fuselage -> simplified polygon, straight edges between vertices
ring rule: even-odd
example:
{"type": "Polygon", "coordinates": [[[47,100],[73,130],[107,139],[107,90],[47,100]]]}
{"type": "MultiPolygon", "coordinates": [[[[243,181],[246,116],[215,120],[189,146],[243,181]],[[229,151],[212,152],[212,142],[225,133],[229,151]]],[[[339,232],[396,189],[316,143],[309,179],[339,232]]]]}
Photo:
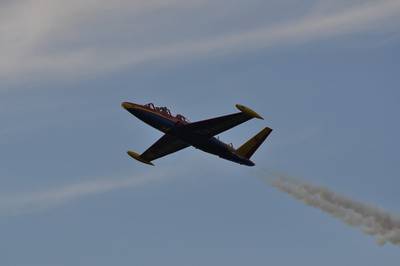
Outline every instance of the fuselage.
{"type": "Polygon", "coordinates": [[[250,166],[254,166],[254,163],[250,160],[239,155],[232,146],[221,141],[215,137],[206,137],[184,129],[183,125],[189,124],[190,123],[180,116],[176,117],[171,115],[168,110],[146,106],[127,102],[123,102],[121,106],[139,119],[151,126],[161,131],[166,134],[170,134],[175,136],[194,147],[203,151],[237,163],[250,166]]]}

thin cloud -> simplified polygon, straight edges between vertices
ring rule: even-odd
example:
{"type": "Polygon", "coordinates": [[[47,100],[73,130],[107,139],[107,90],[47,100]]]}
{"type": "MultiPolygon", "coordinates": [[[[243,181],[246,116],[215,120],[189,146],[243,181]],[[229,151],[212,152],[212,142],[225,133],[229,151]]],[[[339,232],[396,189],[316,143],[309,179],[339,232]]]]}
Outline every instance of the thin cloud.
{"type": "MultiPolygon", "coordinates": [[[[101,19],[108,13],[127,17],[131,14],[133,18],[142,17],[144,13],[165,8],[169,10],[179,10],[183,4],[188,8],[195,9],[199,5],[198,1],[173,1],[166,4],[161,1],[151,1],[149,5],[134,1],[131,5],[126,1],[110,2],[104,1],[82,4],[78,1],[52,1],[46,0],[36,1],[28,0],[11,6],[8,11],[3,11],[4,16],[0,21],[3,25],[0,31],[5,40],[0,51],[4,52],[2,63],[0,63],[0,77],[16,79],[23,74],[40,77],[44,75],[75,77],[91,73],[115,71],[122,68],[158,62],[194,59],[200,57],[218,56],[273,47],[280,45],[290,45],[322,39],[343,34],[379,30],[396,22],[400,15],[400,0],[386,0],[367,2],[361,5],[347,5],[332,12],[321,12],[321,8],[313,8],[309,14],[277,25],[265,25],[255,28],[227,34],[223,32],[216,36],[208,35],[173,41],[155,39],[158,46],[140,45],[135,44],[144,36],[138,28],[132,28],[131,36],[122,45],[118,38],[114,43],[112,35],[106,44],[89,42],[89,44],[80,43],[80,39],[97,31],[96,22],[101,27],[101,19]],[[67,49],[64,42],[76,44],[67,49]],[[94,29],[86,26],[93,24],[94,29]]],[[[163,32],[151,32],[153,37],[163,32]]],[[[211,9],[213,3],[208,3],[211,9]]],[[[157,25],[157,20],[151,22],[157,25]]],[[[121,36],[127,33],[121,31],[121,36]]],[[[180,29],[177,24],[177,33],[180,29]]],[[[106,29],[112,26],[107,25],[106,29]]]]}
{"type": "Polygon", "coordinates": [[[122,189],[139,187],[158,180],[158,181],[168,176],[166,172],[162,173],[164,174],[154,173],[151,175],[143,175],[127,178],[118,178],[114,177],[109,179],[103,179],[78,183],[43,190],[38,192],[18,193],[14,193],[11,195],[4,195],[0,196],[0,216],[16,215],[44,210],[61,206],[69,202],[75,201],[83,198],[116,190],[122,189]]]}

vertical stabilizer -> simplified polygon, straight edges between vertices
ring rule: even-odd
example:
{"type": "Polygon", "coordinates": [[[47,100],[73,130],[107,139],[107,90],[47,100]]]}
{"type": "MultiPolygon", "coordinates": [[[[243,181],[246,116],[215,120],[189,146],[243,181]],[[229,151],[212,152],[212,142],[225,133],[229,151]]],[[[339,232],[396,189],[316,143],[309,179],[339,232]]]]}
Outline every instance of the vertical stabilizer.
{"type": "Polygon", "coordinates": [[[250,139],[240,147],[237,149],[237,153],[241,156],[248,159],[252,156],[259,147],[265,140],[272,131],[272,129],[267,127],[262,130],[256,135],[250,139]]]}

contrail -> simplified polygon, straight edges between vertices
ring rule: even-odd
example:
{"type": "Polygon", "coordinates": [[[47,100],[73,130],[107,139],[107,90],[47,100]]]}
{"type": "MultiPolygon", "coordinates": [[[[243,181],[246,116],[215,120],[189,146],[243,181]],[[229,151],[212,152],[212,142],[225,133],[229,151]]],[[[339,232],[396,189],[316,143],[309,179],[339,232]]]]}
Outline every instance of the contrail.
{"type": "Polygon", "coordinates": [[[98,179],[91,181],[80,182],[73,184],[65,185],[36,192],[18,193],[11,195],[0,195],[0,216],[9,216],[35,212],[55,207],[89,196],[107,192],[119,189],[137,187],[158,180],[169,175],[165,172],[162,174],[158,173],[154,173],[151,175],[139,175],[134,177],[124,178],[115,177],[104,179],[98,179]]]}
{"type": "Polygon", "coordinates": [[[360,229],[366,234],[374,236],[379,246],[389,242],[395,245],[400,245],[400,218],[381,209],[374,206],[356,201],[338,194],[326,188],[313,185],[302,181],[296,180],[292,178],[279,176],[275,175],[276,177],[267,178],[267,181],[274,187],[305,203],[310,206],[315,207],[325,212],[349,225],[360,229]]]}

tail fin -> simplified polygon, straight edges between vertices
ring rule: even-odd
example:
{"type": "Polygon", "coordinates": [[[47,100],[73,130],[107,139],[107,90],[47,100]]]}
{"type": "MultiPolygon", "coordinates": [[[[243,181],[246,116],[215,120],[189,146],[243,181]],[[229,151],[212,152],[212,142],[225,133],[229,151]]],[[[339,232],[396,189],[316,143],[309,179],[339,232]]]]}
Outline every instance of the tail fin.
{"type": "Polygon", "coordinates": [[[256,135],[249,140],[240,147],[237,149],[237,153],[241,156],[242,156],[248,159],[252,156],[259,147],[265,140],[272,131],[272,129],[267,127],[262,130],[256,135]]]}

